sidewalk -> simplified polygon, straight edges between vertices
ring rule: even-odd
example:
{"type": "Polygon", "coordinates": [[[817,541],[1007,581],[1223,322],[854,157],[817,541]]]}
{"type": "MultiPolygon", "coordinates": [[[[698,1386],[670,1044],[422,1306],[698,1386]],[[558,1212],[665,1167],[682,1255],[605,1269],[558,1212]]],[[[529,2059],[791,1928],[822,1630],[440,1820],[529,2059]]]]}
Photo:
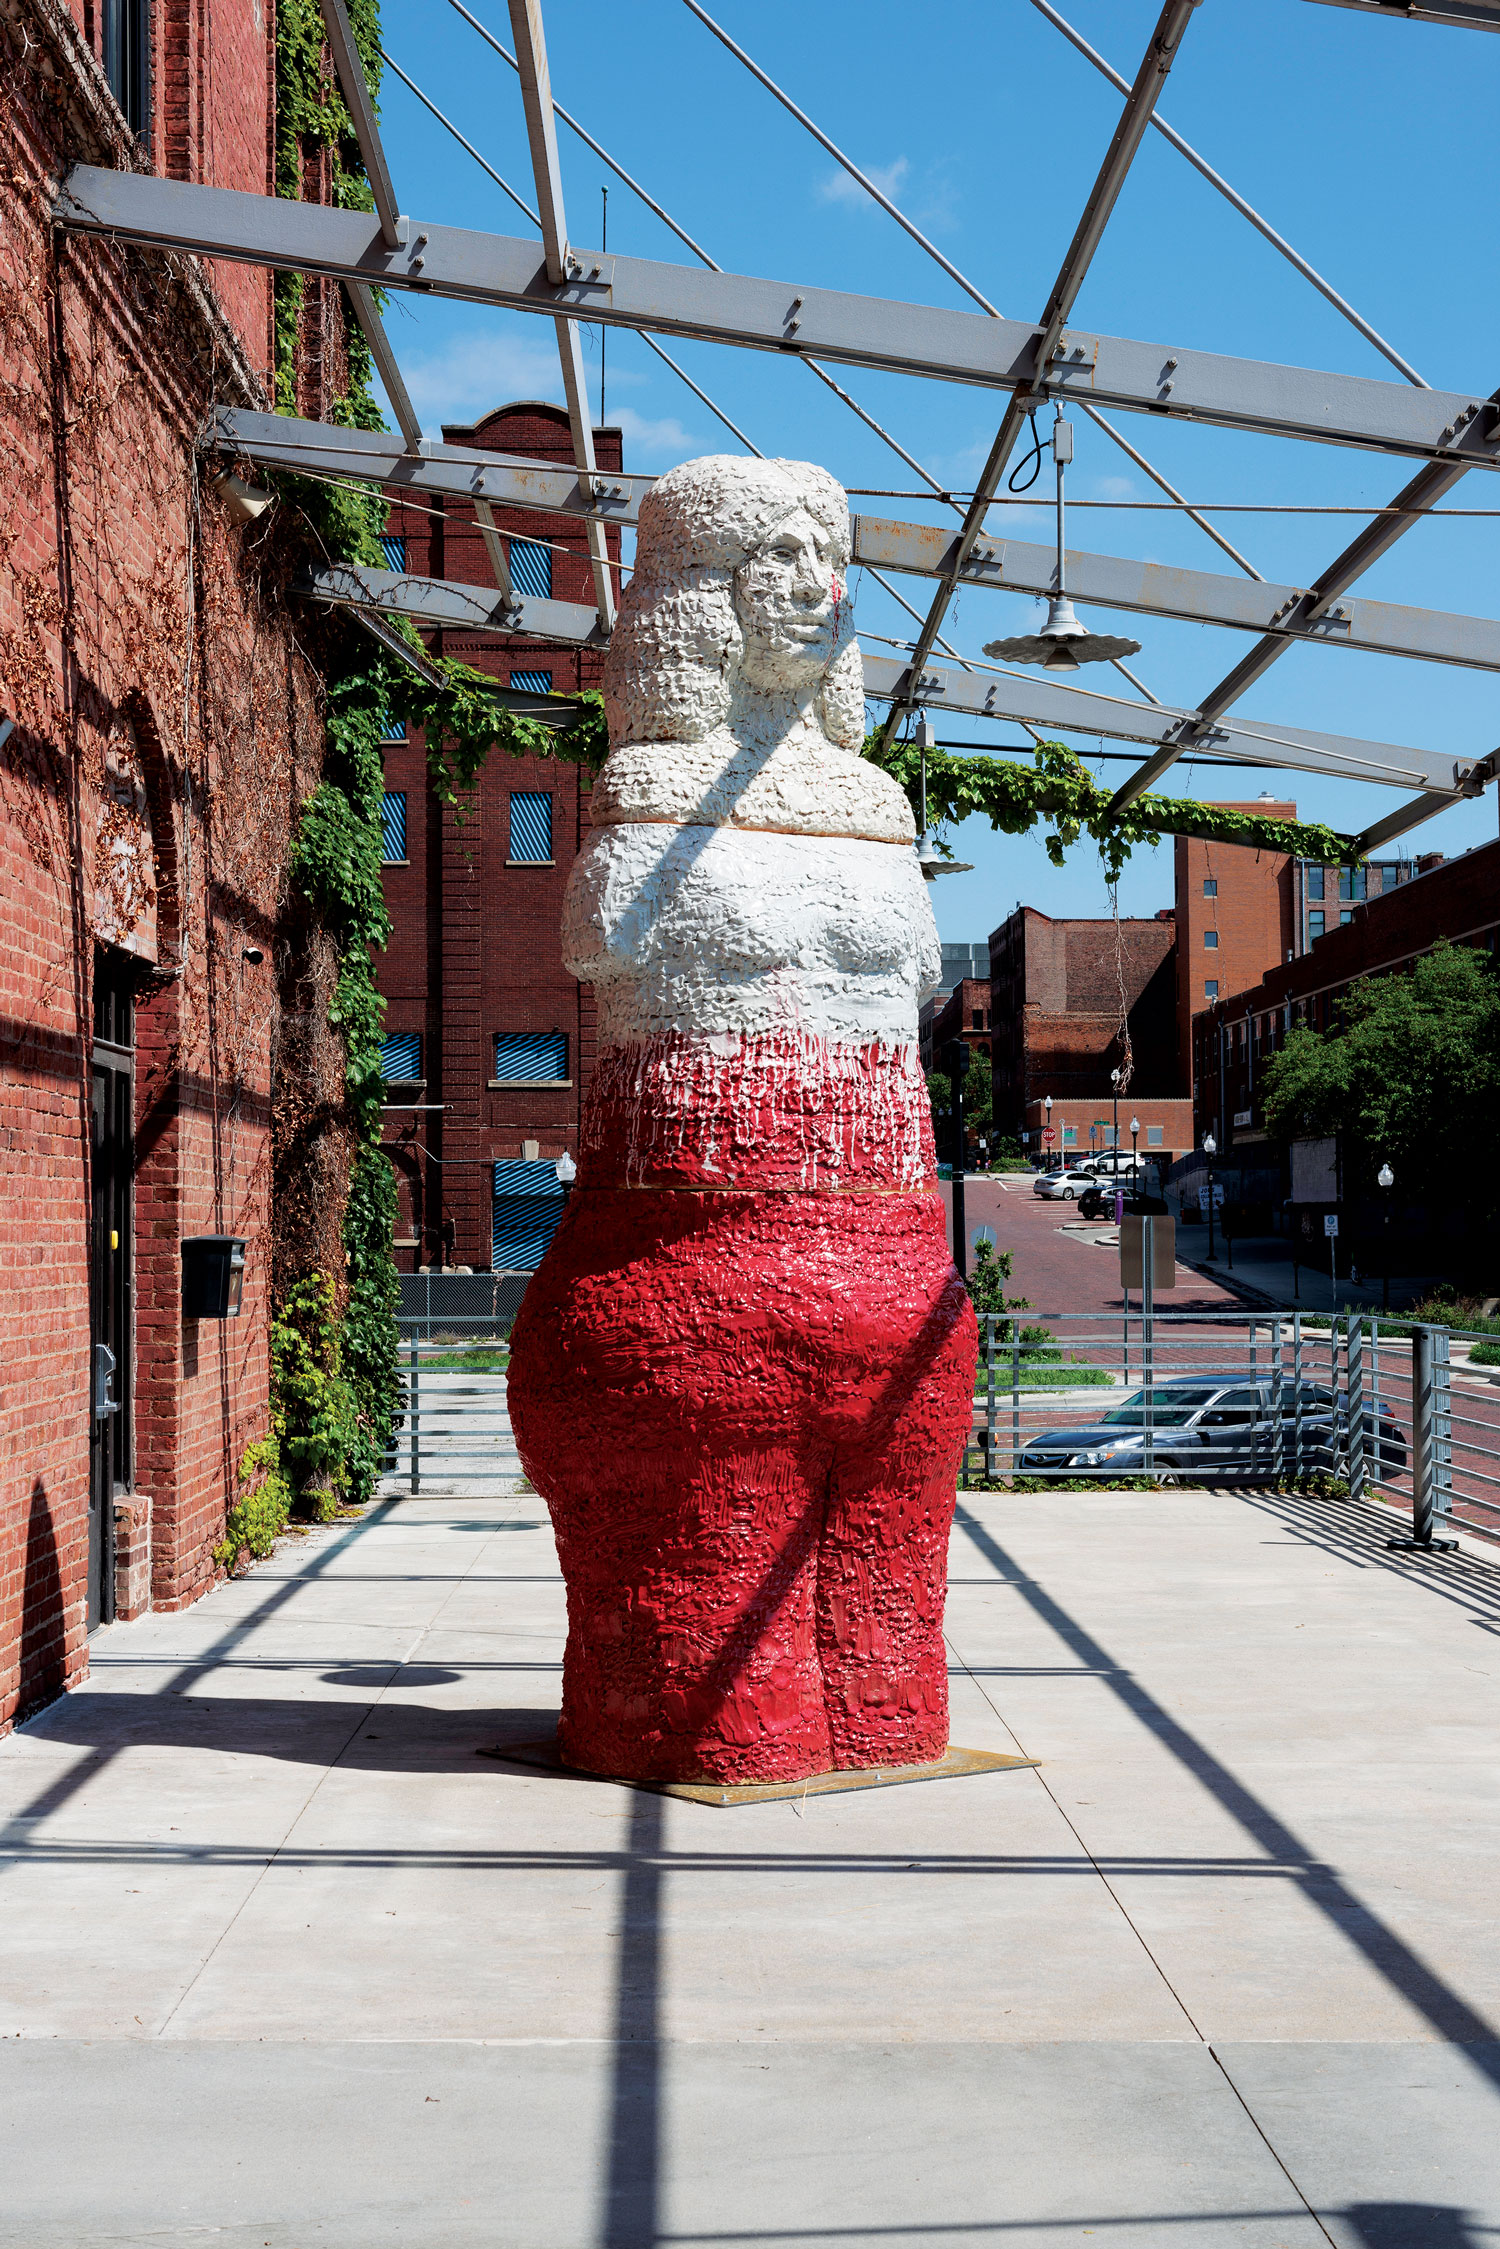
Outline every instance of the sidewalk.
{"type": "Polygon", "coordinates": [[[1196,1493],[961,1497],[950,1598],[955,1740],[1040,1757],[1041,1769],[724,1811],[494,1762],[476,1750],[550,1732],[565,1614],[544,1514],[512,1479],[465,1497],[382,1498],[361,1522],[312,1534],[188,1611],[101,1633],[91,1682],[0,1747],[0,1808],[7,1814],[0,2059],[0,2240],[9,2243],[361,2249],[639,2249],[669,2243],[1047,2249],[1088,2238],[1123,2249],[1477,2249],[1500,2220],[1500,1959],[1492,1929],[1500,1856],[1500,1568],[1476,1555],[1439,1562],[1386,1553],[1387,1518],[1305,1500],[1246,1501],[1196,1493]]]}

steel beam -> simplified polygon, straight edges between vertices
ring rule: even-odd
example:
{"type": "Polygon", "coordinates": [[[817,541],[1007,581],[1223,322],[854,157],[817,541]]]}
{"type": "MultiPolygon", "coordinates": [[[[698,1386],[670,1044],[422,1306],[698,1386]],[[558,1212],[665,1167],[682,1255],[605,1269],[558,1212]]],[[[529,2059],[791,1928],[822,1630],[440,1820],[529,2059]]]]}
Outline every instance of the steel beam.
{"type": "MultiPolygon", "coordinates": [[[[1149,118],[1198,0],[1166,0],[1044,311],[1031,351],[1031,381],[1014,389],[966,512],[955,552],[954,574],[934,595],[914,650],[913,665],[919,671],[934,649],[961,568],[979,537],[1027,415],[1044,395],[1046,374],[1056,365],[1067,365],[1088,353],[1066,336],[1065,324],[1149,122],[1149,118]]],[[[890,741],[902,711],[912,706],[904,696],[894,700],[882,731],[882,741],[890,741]]]]}
{"type": "Polygon", "coordinates": [[[999,390],[1030,389],[1064,404],[1071,396],[1131,411],[1471,466],[1500,467],[1500,415],[1485,397],[1416,389],[1405,384],[1289,367],[1063,328],[1053,356],[1036,365],[1042,330],[1033,324],[576,249],[577,272],[554,286],[534,241],[417,223],[406,248],[389,252],[371,215],[137,174],[77,165],[68,174],[53,211],[60,226],[142,244],[435,294],[528,312],[824,359],[999,390]]]}
{"type": "Polygon", "coordinates": [[[1441,26],[1492,31],[1500,31],[1500,0],[1319,0],[1319,4],[1332,5],[1355,10],[1367,16],[1418,22],[1441,26]]]}
{"type": "Polygon", "coordinates": [[[396,196],[382,146],[372,100],[344,0],[321,0],[325,29],[338,80],[350,114],[386,247],[399,250],[407,238],[408,221],[398,212],[396,196]]]}
{"type": "MultiPolygon", "coordinates": [[[[548,280],[555,287],[565,283],[575,262],[569,247],[548,62],[539,0],[508,0],[519,69],[548,280]]],[[[558,318],[555,326],[575,460],[584,489],[592,490],[598,473],[578,327],[574,319],[558,318]]],[[[599,621],[605,634],[612,630],[616,612],[615,588],[603,525],[590,517],[586,532],[599,621]]]]}
{"type": "MultiPolygon", "coordinates": [[[[1195,714],[1055,684],[1049,679],[958,672],[930,664],[913,680],[908,663],[867,655],[863,658],[866,693],[877,700],[903,701],[1035,724],[1038,728],[1157,744],[1175,729],[1194,727],[1195,714]]],[[[1198,746],[1266,767],[1288,767],[1346,779],[1430,791],[1444,803],[1479,792],[1489,777],[1488,761],[1454,760],[1453,755],[1259,722],[1226,722],[1200,731],[1198,746]]]]}
{"type": "MultiPolygon", "coordinates": [[[[1353,840],[1353,854],[1364,859],[1385,844],[1446,809],[1452,800],[1445,794],[1427,792],[1415,798],[1384,818],[1372,824],[1353,840]]],[[[1471,780],[1481,787],[1500,775],[1500,750],[1474,768],[1471,780]]]]}
{"type": "Polygon", "coordinates": [[[558,644],[599,645],[604,641],[595,610],[584,605],[525,596],[507,598],[494,589],[356,565],[339,565],[306,574],[297,589],[316,602],[403,617],[422,627],[507,633],[558,644]]]}
{"type": "MultiPolygon", "coordinates": [[[[1036,679],[929,668],[913,681],[906,662],[863,654],[865,690],[873,699],[890,701],[909,692],[924,705],[1035,724],[1039,727],[1148,743],[1160,742],[1172,728],[1195,723],[1193,714],[1036,679]]],[[[406,617],[420,626],[513,633],[561,644],[597,644],[600,637],[595,612],[582,605],[521,597],[508,607],[493,589],[359,566],[342,565],[307,575],[301,590],[322,602],[406,617]]],[[[1202,746],[1229,757],[1427,792],[1441,805],[1479,792],[1493,776],[1494,760],[1464,761],[1414,748],[1258,723],[1235,722],[1208,730],[1202,746]]]]}
{"type": "MultiPolygon", "coordinates": [[[[1265,635],[1199,704],[1199,718],[1210,722],[1218,718],[1269,669],[1291,643],[1332,613],[1345,589],[1398,541],[1466,473],[1462,464],[1432,462],[1412,479],[1393,504],[1393,509],[1372,520],[1298,601],[1281,623],[1298,629],[1265,635]]],[[[1112,809],[1120,810],[1153,784],[1190,742],[1186,735],[1176,745],[1168,744],[1123,784],[1112,801],[1112,809]]]]}
{"type": "Polygon", "coordinates": [[[222,406],[215,414],[210,441],[226,452],[295,473],[349,478],[390,486],[394,492],[454,497],[573,517],[597,516],[602,522],[635,523],[640,500],[654,479],[635,475],[603,476],[590,499],[575,471],[526,458],[424,440],[419,458],[411,455],[390,435],[222,406]]]}
{"type": "MultiPolygon", "coordinates": [[[[1316,615],[1304,615],[1314,597],[1307,589],[1066,549],[1067,589],[1075,601],[1332,646],[1500,671],[1500,621],[1349,598],[1316,615]]],[[[946,580],[952,575],[957,541],[949,529],[855,515],[853,561],[946,580]]],[[[1056,588],[1056,553],[1051,546],[985,536],[976,541],[957,577],[959,587],[982,586],[1046,597],[1056,588]]]]}

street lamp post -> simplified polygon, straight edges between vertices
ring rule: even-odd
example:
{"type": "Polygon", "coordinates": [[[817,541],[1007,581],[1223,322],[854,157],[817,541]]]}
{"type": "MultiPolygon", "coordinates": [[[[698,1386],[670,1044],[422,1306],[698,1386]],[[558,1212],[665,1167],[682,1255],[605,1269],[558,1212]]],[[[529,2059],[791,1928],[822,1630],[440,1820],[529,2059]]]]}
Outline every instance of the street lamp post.
{"type": "Polygon", "coordinates": [[[1120,1068],[1116,1068],[1111,1072],[1112,1092],[1113,1097],[1112,1108],[1112,1149],[1117,1159],[1118,1156],[1118,1104],[1121,1076],[1120,1068]]]}
{"type": "Polygon", "coordinates": [[[1210,1263],[1214,1257],[1214,1205],[1213,1158],[1217,1150],[1217,1142],[1211,1132],[1205,1135],[1202,1145],[1208,1164],[1208,1213],[1209,1235],[1207,1257],[1210,1263]]]}
{"type": "Polygon", "coordinates": [[[1131,1119],[1129,1128],[1132,1136],[1132,1168],[1134,1169],[1138,1162],[1138,1140],[1140,1125],[1138,1117],[1133,1115],[1131,1119]]]}
{"type": "Polygon", "coordinates": [[[1383,1162],[1377,1175],[1377,1183],[1383,1191],[1382,1230],[1383,1252],[1383,1274],[1382,1309],[1388,1312],[1390,1303],[1390,1239],[1389,1232],[1390,1210],[1390,1190],[1394,1183],[1394,1174],[1388,1162],[1383,1162]]]}
{"type": "MultiPolygon", "coordinates": [[[[1046,1128],[1050,1131],[1053,1105],[1053,1098],[1049,1093],[1044,1099],[1043,1103],[1046,1128]]],[[[1045,1143],[1047,1151],[1046,1168],[1052,1168],[1051,1147],[1050,1143],[1045,1143]]]]}

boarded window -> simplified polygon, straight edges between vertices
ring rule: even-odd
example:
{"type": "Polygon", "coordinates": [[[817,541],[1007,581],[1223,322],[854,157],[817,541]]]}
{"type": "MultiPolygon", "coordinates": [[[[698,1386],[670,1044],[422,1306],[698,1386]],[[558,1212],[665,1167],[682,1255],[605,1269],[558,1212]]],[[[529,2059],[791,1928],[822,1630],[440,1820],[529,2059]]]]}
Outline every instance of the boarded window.
{"type": "Polygon", "coordinates": [[[406,723],[388,711],[382,715],[380,741],[385,742],[406,741],[406,723]]]}
{"type": "Polygon", "coordinates": [[[380,541],[384,554],[386,567],[394,571],[405,572],[407,568],[407,542],[404,536],[390,535],[382,535],[380,541]]]}
{"type": "Polygon", "coordinates": [[[1209,950],[1217,950],[1219,942],[1219,933],[1215,930],[1204,930],[1204,949],[1209,950]]]}
{"type": "Polygon", "coordinates": [[[1164,1128],[1158,1125],[1147,1125],[1147,1137],[1148,1147],[1158,1147],[1163,1145],[1163,1138],[1164,1128]]]}
{"type": "Polygon", "coordinates": [[[564,1193],[553,1162],[504,1160],[494,1163],[492,1238],[492,1268],[497,1272],[531,1273],[536,1269],[564,1210],[564,1193]]]}
{"type": "Polygon", "coordinates": [[[421,1036],[417,1033],[394,1033],[385,1037],[381,1044],[381,1066],[383,1074],[388,1080],[401,1081],[421,1080],[421,1036]]]}
{"type": "Polygon", "coordinates": [[[383,796],[382,811],[382,858],[385,863],[404,863],[407,858],[407,793],[400,791],[386,791],[383,796]]]}
{"type": "Polygon", "coordinates": [[[1212,1000],[1217,998],[1219,994],[1219,983],[1217,979],[1207,979],[1204,988],[1206,998],[1212,1000]]]}
{"type": "Polygon", "coordinates": [[[511,538],[509,545],[509,561],[512,583],[517,594],[539,598],[550,598],[552,594],[552,550],[545,544],[521,538],[511,538]]]}
{"type": "Polygon", "coordinates": [[[550,670],[511,670],[510,685],[513,689],[534,694],[550,694],[552,687],[553,675],[550,670]]]}
{"type": "Polygon", "coordinates": [[[495,1076],[496,1080],[544,1083],[565,1080],[568,1074],[568,1042],[565,1034],[555,1033],[539,1034],[498,1034],[495,1039],[495,1076]]]}
{"type": "Polygon", "coordinates": [[[552,796],[550,792],[526,792],[512,791],[510,799],[509,856],[512,863],[535,864],[551,863],[553,855],[552,796]]]}

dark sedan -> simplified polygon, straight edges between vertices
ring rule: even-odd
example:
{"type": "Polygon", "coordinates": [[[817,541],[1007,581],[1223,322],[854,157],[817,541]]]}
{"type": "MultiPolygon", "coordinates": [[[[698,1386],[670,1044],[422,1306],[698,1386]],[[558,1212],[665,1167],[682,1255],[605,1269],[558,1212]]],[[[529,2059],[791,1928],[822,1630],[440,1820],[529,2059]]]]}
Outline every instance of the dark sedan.
{"type": "MultiPolygon", "coordinates": [[[[1320,1384],[1284,1382],[1277,1417],[1271,1381],[1214,1381],[1188,1377],[1162,1382],[1151,1393],[1152,1474],[1241,1481],[1317,1471],[1342,1472],[1347,1464],[1347,1410],[1345,1397],[1320,1384]]],[[[1042,1476],[1083,1472],[1101,1476],[1144,1473],[1147,1418],[1146,1393],[1136,1390],[1093,1424],[1043,1432],[1029,1439],[1017,1463],[1018,1473],[1042,1476]]],[[[1377,1440],[1375,1411],[1367,1407],[1364,1417],[1367,1460],[1373,1473],[1398,1476],[1407,1464],[1405,1436],[1382,1405],[1377,1440]]]]}

